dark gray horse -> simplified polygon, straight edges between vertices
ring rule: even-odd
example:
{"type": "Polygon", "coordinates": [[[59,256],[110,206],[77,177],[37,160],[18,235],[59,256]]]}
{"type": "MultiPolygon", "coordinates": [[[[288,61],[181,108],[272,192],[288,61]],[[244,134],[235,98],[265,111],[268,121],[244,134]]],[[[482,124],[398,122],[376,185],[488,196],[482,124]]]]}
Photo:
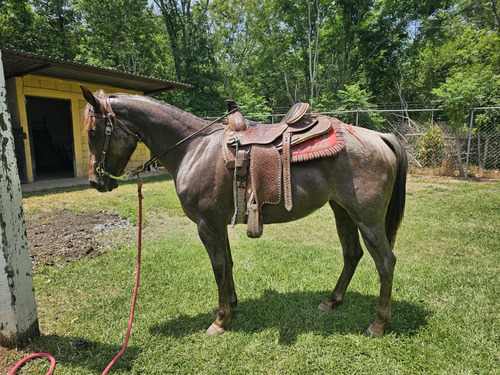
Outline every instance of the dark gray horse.
{"type": "MultiPolygon", "coordinates": [[[[169,152],[164,151],[207,125],[206,121],[171,106],[147,97],[122,94],[107,95],[103,91],[93,94],[82,86],[83,94],[88,103],[84,117],[89,146],[89,181],[92,186],[102,192],[110,191],[117,187],[117,181],[110,176],[122,174],[139,140],[144,142],[154,155],[162,155],[159,160],[172,177],[184,212],[197,226],[199,236],[209,254],[218,288],[219,304],[216,319],[206,331],[210,334],[224,333],[224,324],[230,321],[232,309],[236,307],[237,301],[232,272],[233,265],[227,229],[234,211],[233,192],[233,172],[227,169],[221,155],[223,124],[215,124],[194,137],[182,142],[169,152]]],[[[391,295],[394,269],[396,261],[393,251],[397,230],[404,213],[407,161],[405,153],[395,136],[360,128],[344,131],[346,149],[337,156],[292,164],[292,192],[294,203],[292,211],[285,210],[284,203],[263,206],[263,223],[280,223],[300,219],[329,203],[334,212],[337,230],[343,248],[344,266],[339,279],[331,295],[318,305],[318,310],[327,311],[340,304],[363,252],[360,242],[359,233],[375,263],[381,282],[378,313],[374,322],[366,329],[365,335],[380,337],[391,318],[391,295]]]]}

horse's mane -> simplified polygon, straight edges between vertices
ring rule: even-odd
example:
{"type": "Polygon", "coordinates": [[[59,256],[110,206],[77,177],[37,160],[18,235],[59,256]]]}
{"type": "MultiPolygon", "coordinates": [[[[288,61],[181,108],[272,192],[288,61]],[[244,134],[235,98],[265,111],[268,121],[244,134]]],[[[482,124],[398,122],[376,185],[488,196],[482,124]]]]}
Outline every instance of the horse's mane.
{"type": "MultiPolygon", "coordinates": [[[[102,105],[108,106],[110,101],[104,100],[106,97],[111,98],[128,98],[133,99],[137,101],[142,101],[154,104],[161,107],[165,107],[168,111],[172,112],[177,112],[180,117],[189,118],[202,122],[207,122],[207,121],[194,115],[187,112],[183,111],[178,108],[174,106],[151,97],[142,96],[138,95],[123,93],[116,93],[108,94],[102,89],[93,94],[100,100],[102,105]]],[[[93,109],[91,105],[87,104],[84,112],[83,119],[83,125],[84,133],[87,134],[94,128],[95,120],[93,115],[93,109]]],[[[113,110],[110,108],[105,108],[105,112],[110,112],[113,110]]]]}
{"type": "Polygon", "coordinates": [[[182,110],[172,105],[156,99],[151,97],[145,96],[137,95],[122,93],[115,93],[108,96],[111,98],[131,98],[138,101],[143,101],[157,105],[161,107],[165,107],[168,111],[173,112],[177,112],[180,117],[191,118],[191,119],[203,122],[207,122],[207,121],[188,112],[182,110]]]}

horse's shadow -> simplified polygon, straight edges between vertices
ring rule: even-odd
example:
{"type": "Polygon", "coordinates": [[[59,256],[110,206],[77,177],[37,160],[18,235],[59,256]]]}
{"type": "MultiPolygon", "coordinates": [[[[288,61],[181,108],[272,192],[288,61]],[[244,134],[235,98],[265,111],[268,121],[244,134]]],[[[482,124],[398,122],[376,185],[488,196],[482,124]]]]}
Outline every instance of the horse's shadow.
{"type": "MultiPolygon", "coordinates": [[[[361,334],[375,318],[378,305],[378,296],[368,296],[355,292],[347,292],[342,305],[329,312],[316,312],[317,305],[330,293],[326,291],[306,291],[281,293],[271,290],[267,290],[258,298],[240,301],[231,321],[226,328],[228,332],[239,332],[256,333],[271,328],[279,329],[279,343],[285,345],[293,345],[300,334],[311,332],[325,337],[336,333],[341,335],[356,334],[361,334]]],[[[393,335],[397,337],[410,337],[427,324],[428,317],[432,313],[419,304],[393,299],[392,304],[392,321],[386,330],[386,334],[393,335]]],[[[159,324],[150,327],[150,334],[177,337],[185,336],[199,331],[207,327],[214,317],[214,312],[210,311],[193,316],[182,315],[159,324]]]]}

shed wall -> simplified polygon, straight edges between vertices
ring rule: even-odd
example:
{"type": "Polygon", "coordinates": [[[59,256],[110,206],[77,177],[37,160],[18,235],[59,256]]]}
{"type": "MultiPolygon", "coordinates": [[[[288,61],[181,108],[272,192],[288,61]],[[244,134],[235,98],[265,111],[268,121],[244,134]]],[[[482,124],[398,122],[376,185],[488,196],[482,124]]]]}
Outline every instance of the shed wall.
{"type": "MultiPolygon", "coordinates": [[[[61,99],[69,100],[71,103],[71,113],[74,139],[75,177],[84,177],[88,175],[89,168],[88,164],[89,156],[87,138],[83,131],[83,113],[86,103],[81,93],[80,86],[82,83],[92,91],[96,91],[102,89],[109,93],[120,92],[143,95],[142,92],[134,91],[116,87],[106,86],[91,83],[66,80],[34,75],[25,75],[27,76],[11,78],[14,82],[15,93],[8,93],[16,96],[16,103],[17,117],[24,132],[27,136],[24,140],[27,176],[28,182],[34,182],[32,159],[32,150],[30,144],[30,138],[25,100],[26,96],[32,96],[44,98],[61,99]]],[[[139,144],[136,150],[132,156],[129,163],[128,168],[134,168],[141,165],[150,158],[150,150],[143,144],[139,144]]]]}

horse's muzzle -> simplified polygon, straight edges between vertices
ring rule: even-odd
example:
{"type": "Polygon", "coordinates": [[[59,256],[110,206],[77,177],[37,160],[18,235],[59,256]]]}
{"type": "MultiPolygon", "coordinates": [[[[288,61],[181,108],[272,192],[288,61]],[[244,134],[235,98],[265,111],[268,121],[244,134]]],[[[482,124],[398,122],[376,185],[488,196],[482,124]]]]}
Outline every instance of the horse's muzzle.
{"type": "Polygon", "coordinates": [[[89,179],[90,186],[95,189],[102,193],[111,191],[116,188],[118,184],[116,180],[109,179],[108,177],[104,177],[103,179],[99,178],[89,179]]]}

